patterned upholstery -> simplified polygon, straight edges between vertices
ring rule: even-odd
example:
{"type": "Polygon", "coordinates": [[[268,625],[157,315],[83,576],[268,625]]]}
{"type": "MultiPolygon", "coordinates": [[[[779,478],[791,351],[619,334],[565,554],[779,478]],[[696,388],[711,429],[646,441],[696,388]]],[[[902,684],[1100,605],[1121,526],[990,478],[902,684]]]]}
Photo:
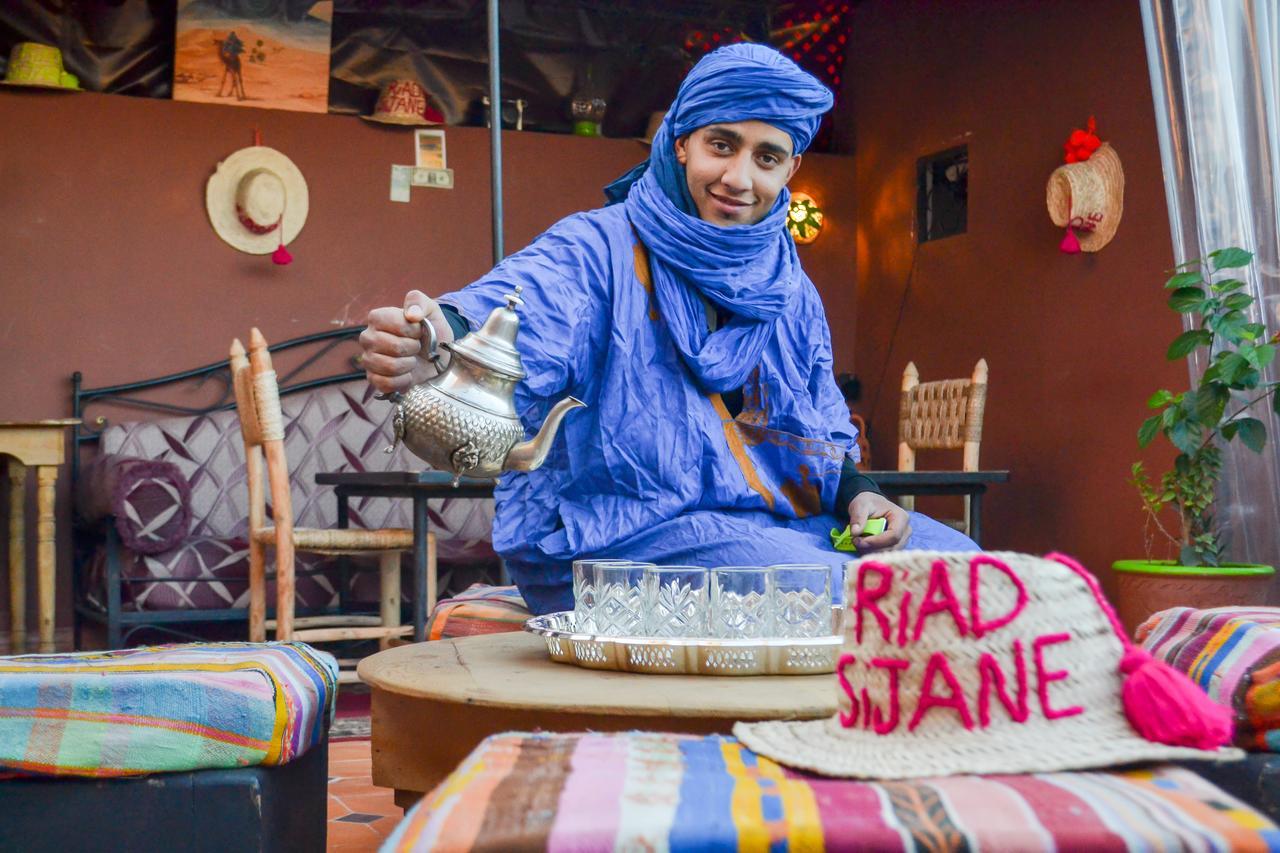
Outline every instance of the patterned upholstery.
{"type": "MultiPolygon", "coordinates": [[[[105,429],[100,440],[101,453],[173,462],[186,477],[191,489],[190,536],[178,548],[148,556],[125,551],[123,577],[218,580],[214,583],[126,585],[126,609],[217,608],[247,605],[248,550],[246,537],[248,500],[243,446],[235,410],[207,415],[122,424],[105,429]]],[[[391,442],[389,406],[373,399],[373,389],[361,380],[282,397],[295,518],[298,527],[336,527],[337,510],[332,488],[315,485],[314,474],[324,471],[419,470],[425,465],[401,446],[392,455],[382,452],[391,442]]],[[[496,561],[489,540],[494,509],[492,500],[443,499],[430,501],[428,513],[442,565],[496,561]]],[[[336,562],[325,558],[299,554],[298,602],[304,608],[330,607],[337,603],[336,562]]],[[[411,502],[387,498],[352,498],[349,506],[351,527],[413,527],[411,502]]],[[[99,553],[90,561],[88,595],[101,605],[106,559],[99,553]]],[[[413,574],[406,554],[406,585],[413,574]]],[[[376,586],[373,582],[368,600],[376,600],[376,586]]]]}
{"type": "Polygon", "coordinates": [[[81,473],[75,495],[77,515],[91,523],[111,516],[122,542],[132,550],[148,554],[160,553],[180,545],[189,534],[190,511],[190,487],[178,467],[168,462],[102,453],[90,462],[81,473]]]}
{"type": "Polygon", "coordinates": [[[1280,845],[1280,829],[1263,815],[1188,770],[1167,764],[1115,770],[878,781],[826,778],[791,770],[753,753],[731,738],[640,732],[596,733],[506,733],[489,736],[445,779],[408,812],[381,848],[382,853],[418,851],[607,850],[718,851],[1163,851],[1276,850],[1280,845]]]}
{"type": "Polygon", "coordinates": [[[111,652],[0,657],[0,778],[7,774],[104,777],[289,763],[324,741],[336,707],[338,664],[332,655],[299,642],[287,643],[225,643],[168,645],[111,652]]]}
{"type": "Polygon", "coordinates": [[[1247,750],[1280,752],[1280,608],[1230,606],[1210,609],[1176,607],[1153,614],[1135,631],[1135,639],[1154,656],[1188,675],[1216,701],[1231,708],[1235,716],[1235,744],[1247,750]]]}

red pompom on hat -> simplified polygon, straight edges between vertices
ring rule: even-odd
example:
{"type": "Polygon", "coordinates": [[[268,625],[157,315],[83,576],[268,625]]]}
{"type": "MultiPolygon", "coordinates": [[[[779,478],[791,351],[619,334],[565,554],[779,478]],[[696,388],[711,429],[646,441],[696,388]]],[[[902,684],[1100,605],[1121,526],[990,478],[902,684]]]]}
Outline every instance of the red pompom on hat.
{"type": "Polygon", "coordinates": [[[1100,146],[1102,142],[1096,133],[1096,122],[1094,117],[1090,116],[1087,125],[1087,129],[1074,129],[1064,146],[1065,163],[1086,162],[1100,146]]]}

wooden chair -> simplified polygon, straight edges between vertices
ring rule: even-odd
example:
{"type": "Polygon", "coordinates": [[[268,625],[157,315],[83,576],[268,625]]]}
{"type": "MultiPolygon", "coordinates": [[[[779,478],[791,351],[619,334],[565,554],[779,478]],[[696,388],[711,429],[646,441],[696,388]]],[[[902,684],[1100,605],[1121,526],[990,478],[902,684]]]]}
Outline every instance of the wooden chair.
{"type": "Polygon", "coordinates": [[[856,470],[863,471],[874,470],[871,461],[871,449],[864,418],[860,414],[850,413],[850,422],[858,431],[856,442],[860,452],[860,461],[855,464],[856,470]]]}
{"type": "MultiPolygon", "coordinates": [[[[903,375],[899,423],[898,471],[915,471],[916,451],[920,449],[963,449],[962,471],[978,471],[984,411],[987,396],[988,368],[985,359],[978,359],[970,379],[951,379],[920,383],[918,371],[914,363],[908,363],[903,375]]],[[[964,496],[964,520],[957,522],[945,522],[968,535],[970,531],[970,497],[964,496]]],[[[908,510],[914,509],[914,496],[899,496],[898,503],[908,510]]]]}
{"type": "MultiPolygon", "coordinates": [[[[267,628],[274,627],[276,640],[334,641],[378,638],[385,649],[391,639],[412,633],[412,625],[401,625],[400,554],[413,551],[413,535],[410,529],[326,529],[296,528],[294,524],[279,390],[265,339],[256,327],[251,331],[249,357],[238,339],[231,344],[230,365],[246,454],[246,470],[249,492],[250,585],[249,636],[255,642],[265,641],[267,628]],[[295,550],[328,555],[348,555],[373,552],[380,553],[380,616],[340,615],[295,618],[295,550]],[[266,621],[266,548],[275,548],[277,597],[275,625],[266,621]],[[266,490],[269,486],[275,524],[266,524],[266,490]],[[266,485],[262,476],[265,455],[266,485]]],[[[413,604],[429,613],[435,602],[437,583],[434,535],[428,535],[428,601],[413,604]]],[[[340,681],[355,681],[355,672],[343,672],[340,681]]]]}

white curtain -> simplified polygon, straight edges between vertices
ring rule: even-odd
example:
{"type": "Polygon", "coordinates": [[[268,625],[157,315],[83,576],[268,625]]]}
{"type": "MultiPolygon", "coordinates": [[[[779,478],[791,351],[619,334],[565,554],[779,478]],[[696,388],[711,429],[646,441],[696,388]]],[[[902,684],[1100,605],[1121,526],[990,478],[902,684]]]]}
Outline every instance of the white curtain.
{"type": "MultiPolygon", "coordinates": [[[[1256,255],[1246,282],[1256,301],[1254,321],[1265,323],[1270,336],[1280,327],[1280,258],[1276,192],[1280,186],[1280,13],[1276,0],[1140,0],[1176,261],[1180,263],[1228,246],[1241,246],[1256,255]]],[[[1227,538],[1227,559],[1280,565],[1280,423],[1265,404],[1252,413],[1267,425],[1268,443],[1260,457],[1236,441],[1227,448],[1217,511],[1227,538]]],[[[1191,368],[1196,376],[1205,367],[1203,357],[1191,368]]],[[[1275,364],[1263,379],[1276,380],[1275,364]]],[[[1272,589],[1273,601],[1280,590],[1279,582],[1272,589]]]]}

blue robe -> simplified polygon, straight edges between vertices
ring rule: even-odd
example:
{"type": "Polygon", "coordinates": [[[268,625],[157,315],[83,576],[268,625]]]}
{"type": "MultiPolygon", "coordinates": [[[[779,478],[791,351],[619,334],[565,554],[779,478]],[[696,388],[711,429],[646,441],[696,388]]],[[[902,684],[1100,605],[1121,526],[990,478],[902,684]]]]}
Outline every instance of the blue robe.
{"type": "MultiPolygon", "coordinates": [[[[833,550],[828,532],[837,525],[834,502],[845,456],[856,452],[855,431],[833,376],[830,336],[821,300],[804,273],[744,388],[744,407],[733,419],[718,394],[705,393],[694,380],[661,317],[649,273],[647,254],[637,240],[622,204],[568,216],[476,282],[439,300],[456,308],[475,330],[516,284],[522,285],[518,347],[528,376],[516,388],[516,408],[529,434],[536,433],[553,404],[571,394],[588,406],[568,412],[543,467],[530,473],[506,473],[497,489],[493,542],[534,613],[572,609],[571,563],[581,557],[610,557],[666,564],[715,566],[820,563],[832,566],[835,599],[841,598],[840,569],[851,555],[833,550]]],[[[908,548],[975,550],[968,537],[915,512],[908,548]]]]}

